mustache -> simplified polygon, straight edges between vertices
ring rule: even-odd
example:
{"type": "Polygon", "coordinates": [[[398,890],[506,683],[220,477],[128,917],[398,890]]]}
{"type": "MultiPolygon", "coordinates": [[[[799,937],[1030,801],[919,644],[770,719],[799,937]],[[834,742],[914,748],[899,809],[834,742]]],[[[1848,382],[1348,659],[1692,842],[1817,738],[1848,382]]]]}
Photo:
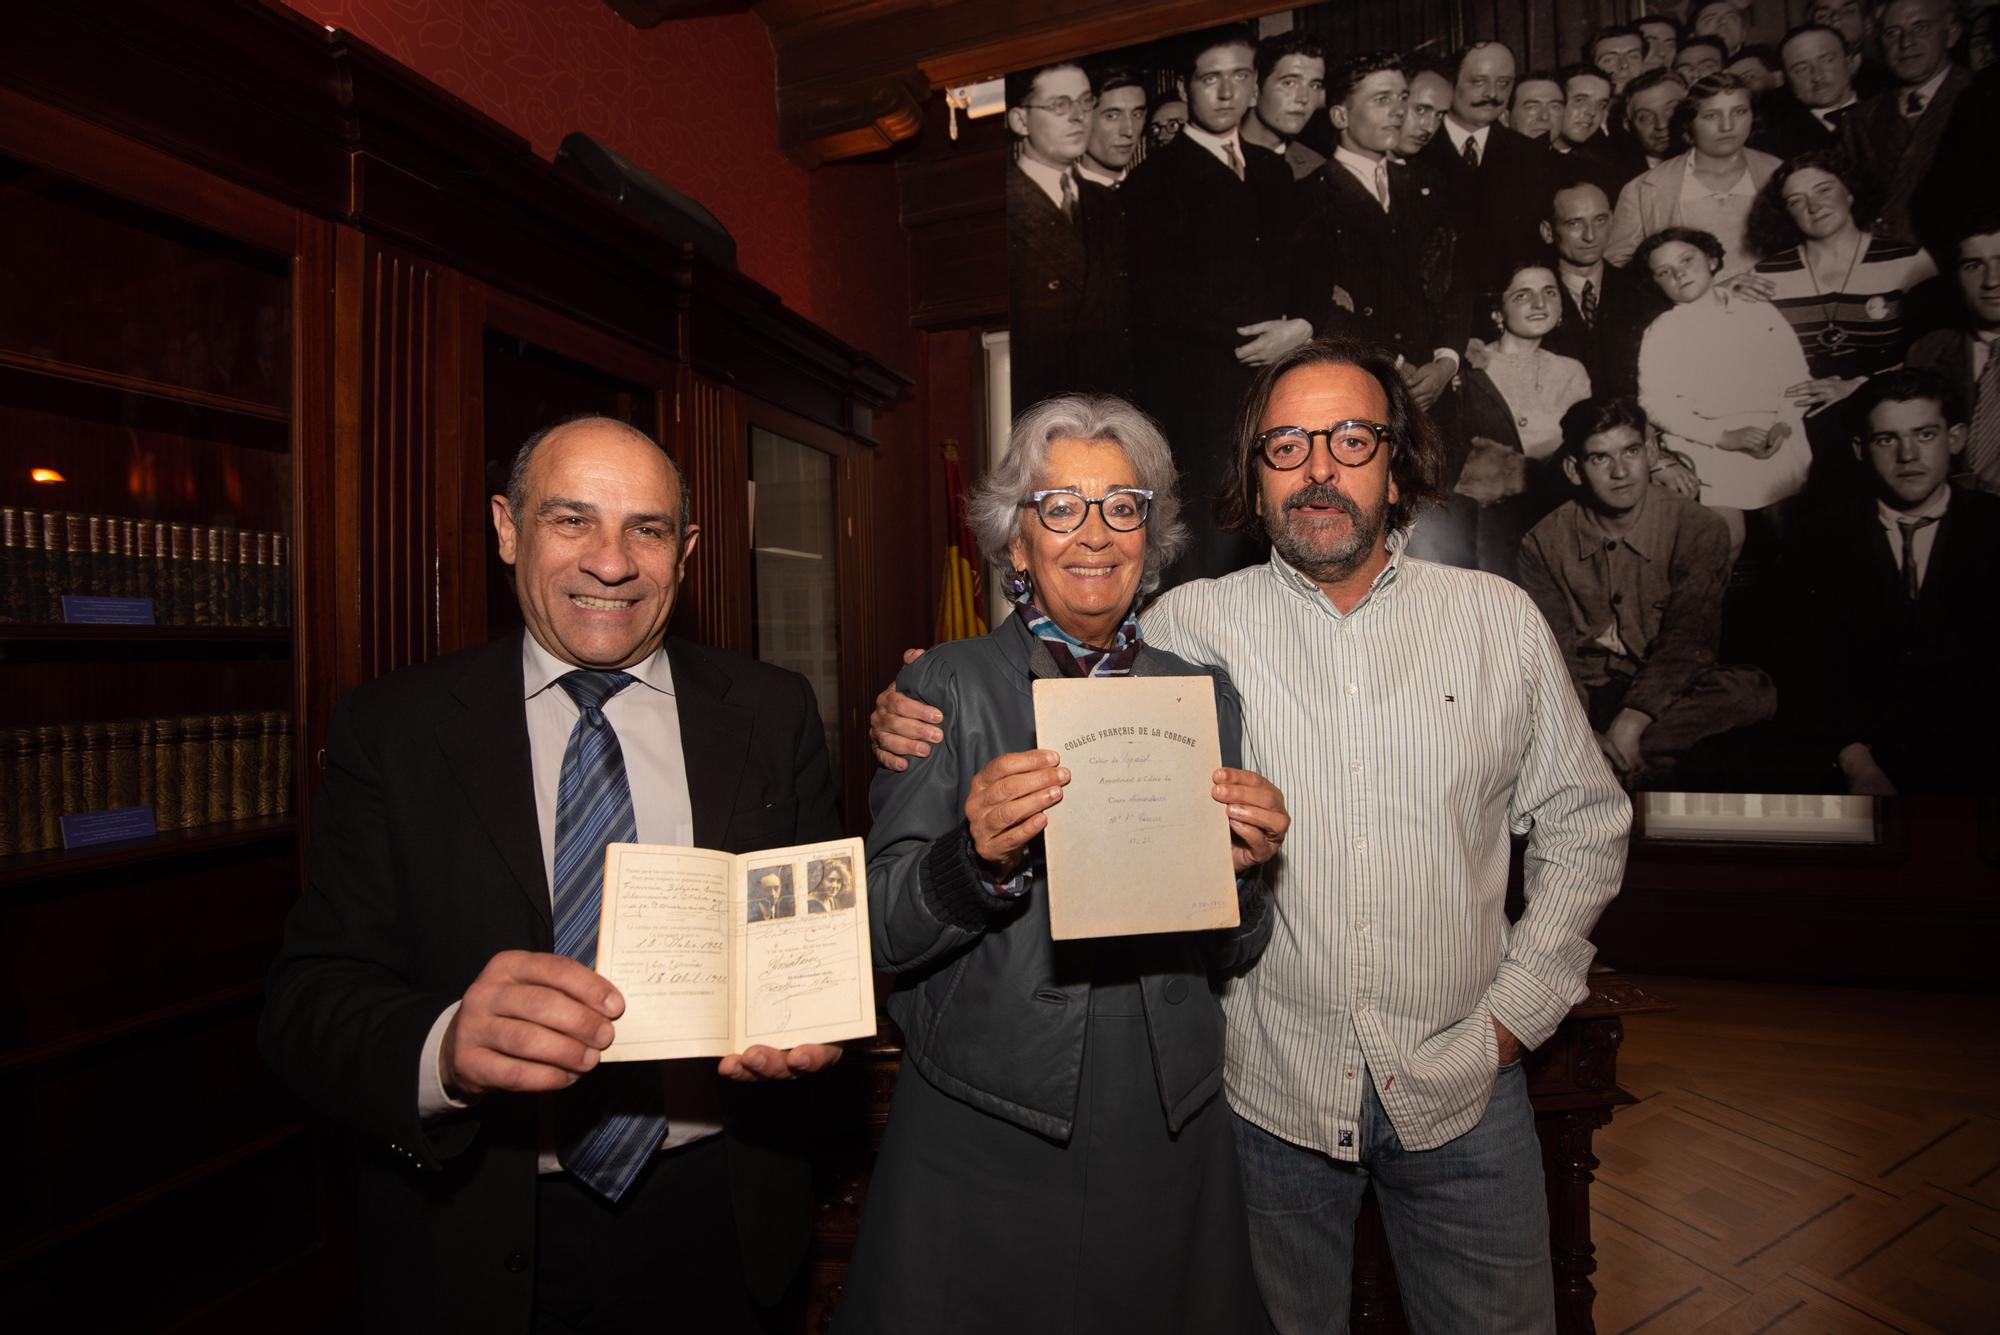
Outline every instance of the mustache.
{"type": "Polygon", "coordinates": [[[1359,518],[1359,505],[1353,500],[1328,483],[1308,483],[1286,499],[1284,507],[1287,511],[1312,506],[1325,506],[1341,510],[1351,518],[1359,518]]]}
{"type": "Polygon", "coordinates": [[[1505,104],[1500,99],[1482,99],[1474,101],[1471,105],[1475,107],[1485,108],[1489,107],[1496,108],[1501,107],[1505,104]]]}

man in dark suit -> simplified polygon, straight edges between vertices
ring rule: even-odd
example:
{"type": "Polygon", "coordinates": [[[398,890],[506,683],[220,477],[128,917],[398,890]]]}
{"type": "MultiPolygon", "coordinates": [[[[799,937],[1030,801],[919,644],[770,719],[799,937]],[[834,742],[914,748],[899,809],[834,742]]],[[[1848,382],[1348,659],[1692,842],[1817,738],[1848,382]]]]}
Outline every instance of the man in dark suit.
{"type": "Polygon", "coordinates": [[[1613,107],[1608,76],[1593,66],[1580,63],[1563,68],[1559,73],[1564,95],[1563,108],[1555,134],[1550,138],[1550,148],[1557,158],[1551,169],[1553,178],[1582,178],[1594,181],[1612,201],[1632,174],[1616,158],[1616,143],[1606,134],[1607,118],[1613,107]]]}
{"type": "Polygon", "coordinates": [[[1872,229],[1874,236],[1921,242],[1912,215],[1913,200],[1930,173],[1951,123],[1955,103],[1972,85],[1971,76],[1949,58],[1959,37],[1960,27],[1952,0],[1892,0],[1880,10],[1878,33],[1887,65],[1896,85],[1866,100],[1842,121],[1841,146],[1858,170],[1881,191],[1882,205],[1872,229]]]}
{"type": "Polygon", "coordinates": [[[1952,487],[1948,481],[1967,436],[1966,413],[1955,386],[1931,370],[1900,370],[1872,377],[1850,399],[1853,420],[1863,425],[1854,445],[1875,492],[1815,522],[1795,545],[1794,596],[1786,602],[1800,618],[1788,703],[1781,683],[1781,708],[1801,728],[1813,756],[1850,793],[1993,792],[2000,733],[1985,688],[2000,649],[2000,618],[1995,618],[1994,571],[2000,569],[2000,497],[1952,487]]]}
{"type": "Polygon", "coordinates": [[[1007,124],[1019,142],[1019,153],[1007,172],[1010,308],[1010,351],[1013,398],[1018,409],[1063,392],[1129,393],[1131,376],[1123,219],[1117,195],[1104,185],[1082,179],[1076,169],[1089,143],[1096,101],[1087,75],[1074,64],[1045,67],[1010,80],[1007,124]]]}
{"type": "Polygon", "coordinates": [[[1621,270],[1604,262],[1603,254],[1610,230],[1611,204],[1605,192],[1590,179],[1582,177],[1562,182],[1552,196],[1549,213],[1539,229],[1543,239],[1555,248],[1563,308],[1560,323],[1542,342],[1544,350],[1581,361],[1589,375],[1594,398],[1636,397],[1638,355],[1645,328],[1668,305],[1655,286],[1629,269],[1621,270]]]}
{"type": "Polygon", "coordinates": [[[1779,48],[1786,86],[1759,101],[1749,145],[1785,160],[1802,153],[1836,148],[1841,121],[1859,104],[1852,87],[1852,71],[1858,66],[1839,32],[1822,24],[1806,24],[1789,31],[1779,48]]]}
{"type": "Polygon", "coordinates": [[[1536,144],[1498,122],[1509,101],[1515,77],[1515,58],[1507,46],[1487,41],[1463,49],[1455,59],[1453,99],[1442,126],[1416,160],[1432,168],[1444,183],[1460,238],[1454,276],[1458,286],[1471,293],[1492,293],[1505,283],[1510,257],[1533,253],[1539,246],[1537,228],[1545,213],[1554,169],[1554,156],[1545,144],[1536,144]]]}
{"type": "Polygon", "coordinates": [[[2000,338],[2000,207],[1990,206],[1969,214],[1959,225],[1954,260],[1964,304],[1959,324],[1927,334],[1911,347],[1907,361],[1911,367],[1928,368],[1947,378],[1968,406],[1970,429],[1956,480],[1965,486],[2000,494],[2000,359],[1993,355],[2000,338]]]}
{"type": "Polygon", "coordinates": [[[1282,158],[1271,152],[1246,150],[1237,127],[1256,96],[1255,41],[1247,29],[1231,27],[1201,34],[1184,45],[1180,64],[1190,118],[1179,135],[1147,156],[1118,191],[1127,216],[1132,302],[1140,355],[1141,405],[1162,424],[1179,466],[1192,540],[1169,580],[1218,575],[1263,558],[1247,534],[1222,530],[1212,508],[1229,468],[1234,413],[1256,370],[1312,337],[1312,324],[1290,303],[1295,300],[1292,254],[1294,176],[1282,158]]]}
{"type": "Polygon", "coordinates": [[[593,968],[604,843],[620,838],[748,851],[838,835],[824,735],[809,685],[794,674],[664,635],[697,534],[676,467],[654,441],[615,420],[586,417],[539,432],[518,454],[507,494],[491,500],[502,559],[511,565],[527,631],[363,684],[340,702],[328,731],[303,895],[293,909],[270,981],[259,1046],[288,1086],[364,1142],[359,1188],[363,1326],[372,1330],[746,1330],[785,1289],[809,1238],[810,1174],[788,1102],[799,1090],[742,1088],[815,1070],[838,1058],[837,1047],[753,1048],[712,1062],[599,1064],[625,1002],[593,968]]]}

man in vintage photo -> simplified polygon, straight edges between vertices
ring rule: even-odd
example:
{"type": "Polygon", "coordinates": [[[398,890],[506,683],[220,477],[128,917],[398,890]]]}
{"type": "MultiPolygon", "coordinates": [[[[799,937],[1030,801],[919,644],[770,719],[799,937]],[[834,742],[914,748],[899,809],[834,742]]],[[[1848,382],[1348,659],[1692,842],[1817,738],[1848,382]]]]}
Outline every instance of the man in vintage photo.
{"type": "Polygon", "coordinates": [[[1440,130],[1417,160],[1431,168],[1444,183],[1461,243],[1455,250],[1454,282],[1466,292],[1490,292],[1506,282],[1505,268],[1513,257],[1534,253],[1539,243],[1537,229],[1545,209],[1554,160],[1544,144],[1537,144],[1499,122],[1511,98],[1516,75],[1515,58],[1507,46],[1497,42],[1475,43],[1456,54],[1453,72],[1453,98],[1440,130]]]}
{"type": "Polygon", "coordinates": [[[1076,167],[1091,140],[1097,101],[1085,72],[1075,64],[1061,64],[1010,77],[1007,123],[1020,148],[1006,175],[1013,394],[1024,406],[1050,394],[1070,390],[1115,392],[1126,387],[1130,374],[1123,212],[1108,188],[1079,178],[1076,167]]]}
{"type": "Polygon", "coordinates": [[[363,1323],[368,1330],[636,1329],[657,1317],[663,1291],[690,1329],[744,1333],[785,1290],[805,1250],[810,1224],[810,1166],[783,1093],[730,1082],[791,1079],[837,1060],[838,1047],[750,1048],[716,1064],[598,1063],[624,1010],[621,994],[594,970],[605,844],[642,840],[742,851],[839,835],[823,729],[810,686],[797,674],[665,635],[698,535],[678,467],[652,438],[618,420],[588,416],[540,430],[517,451],[505,493],[490,500],[501,559],[510,566],[526,632],[376,678],[342,699],[329,727],[304,887],[271,973],[259,1046],[288,1087],[370,1146],[358,1181],[363,1323]]]}
{"type": "Polygon", "coordinates": [[[1607,76],[1611,83],[1614,97],[1623,95],[1631,81],[1645,70],[1664,67],[1666,62],[1654,66],[1646,59],[1646,40],[1638,28],[1627,26],[1611,26],[1598,30],[1589,44],[1589,61],[1607,76]]]}
{"type": "Polygon", "coordinates": [[[1560,77],[1552,70],[1530,71],[1518,80],[1513,91],[1505,124],[1535,143],[1549,143],[1563,117],[1565,95],[1560,77]]]}
{"type": "Polygon", "coordinates": [[[1311,175],[1326,159],[1298,138],[1314,115],[1325,107],[1326,59],[1318,39],[1305,30],[1293,29],[1261,39],[1256,50],[1258,97],[1240,123],[1240,132],[1245,142],[1282,156],[1296,180],[1311,175]]]}
{"type": "Polygon", "coordinates": [[[1955,230],[1955,253],[1946,257],[1946,268],[1955,274],[1962,302],[1957,323],[1923,336],[1911,348],[1907,362],[1911,367],[1932,369],[1949,379],[1968,408],[1970,427],[1955,480],[1966,486],[2000,495],[2000,359],[1992,355],[2000,336],[2000,207],[1989,206],[1967,213],[1955,230]]]}
{"type": "Polygon", "coordinates": [[[1452,97],[1452,81],[1438,62],[1432,57],[1407,58],[1403,65],[1409,92],[1407,114],[1395,151],[1400,159],[1407,161],[1419,154],[1437,133],[1452,97]]]}
{"type": "Polygon", "coordinates": [[[747,921],[753,923],[793,916],[794,900],[789,884],[789,868],[755,869],[749,875],[749,892],[747,900],[747,921]]]}
{"type": "Polygon", "coordinates": [[[1599,397],[1637,395],[1639,350],[1647,324],[1667,307],[1657,288],[1641,276],[1604,262],[1612,215],[1611,200],[1591,177],[1565,179],[1551,196],[1549,212],[1539,231],[1555,252],[1562,299],[1562,318],[1541,344],[1549,352],[1575,359],[1584,366],[1594,393],[1599,397]]]}
{"type": "Polygon", "coordinates": [[[1097,104],[1090,123],[1090,131],[1083,156],[1077,162],[1077,174],[1085,181],[1115,190],[1123,181],[1136,154],[1147,119],[1148,91],[1140,71],[1119,64],[1098,69],[1094,75],[1097,104]]]}
{"type": "Polygon", "coordinates": [[[1785,78],[1785,90],[1766,97],[1758,106],[1749,145],[1785,160],[1802,153],[1836,147],[1842,121],[1859,103],[1852,87],[1852,62],[1841,34],[1828,26],[1809,24],[1792,29],[1780,44],[1779,55],[1785,78]]]}
{"type": "Polygon", "coordinates": [[[1790,598],[1796,654],[1783,690],[1804,697],[1794,719],[1821,767],[1837,767],[1840,784],[1850,793],[1991,792],[2000,774],[2000,713],[1988,707],[1979,689],[2000,654],[2000,619],[1994,616],[1993,572],[2000,569],[2000,497],[1950,485],[1968,436],[1967,412],[1957,386],[1932,370],[1899,370],[1876,375],[1855,392],[1847,405],[1858,430],[1852,446],[1872,484],[1872,493],[1816,517],[1794,547],[1790,598]]]}
{"type": "Polygon", "coordinates": [[[1928,177],[1950,125],[1956,103],[1972,86],[1972,77],[1951,58],[1962,31],[1953,0],[1891,0],[1880,9],[1877,33],[1892,85],[1866,100],[1841,122],[1841,149],[1883,196],[1873,231],[1875,236],[1920,242],[1911,208],[1918,190],[1928,177]]]}
{"type": "Polygon", "coordinates": [[[1644,413],[1632,397],[1596,397],[1571,406],[1562,420],[1561,469],[1576,495],[1537,523],[1520,545],[1519,578],[1548,622],[1603,752],[1628,788],[1657,788],[1686,780],[1680,763],[1698,743],[1770,719],[1777,701],[1770,677],[1758,668],[1718,664],[1722,603],[1731,565],[1727,527],[1710,509],[1651,481],[1658,448],[1644,413]]]}
{"type": "Polygon", "coordinates": [[[1238,129],[1256,97],[1255,42],[1248,28],[1230,27],[1199,34],[1179,45],[1179,74],[1189,105],[1189,124],[1171,143],[1151,151],[1119,191],[1129,222],[1133,310],[1142,388],[1136,400],[1162,425],[1179,467],[1193,542],[1171,578],[1231,570],[1254,558],[1254,549],[1241,536],[1224,534],[1213,519],[1213,501],[1226,474],[1227,436],[1233,408],[1258,368],[1311,337],[1312,325],[1296,306],[1293,266],[1294,177],[1278,154],[1246,148],[1238,129]]]}

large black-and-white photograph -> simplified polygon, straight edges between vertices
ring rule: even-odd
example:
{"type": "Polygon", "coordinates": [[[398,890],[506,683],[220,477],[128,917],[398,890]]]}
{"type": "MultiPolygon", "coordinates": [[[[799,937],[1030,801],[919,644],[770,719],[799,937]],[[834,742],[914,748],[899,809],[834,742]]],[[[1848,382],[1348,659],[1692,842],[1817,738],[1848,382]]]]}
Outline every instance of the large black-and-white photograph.
{"type": "Polygon", "coordinates": [[[1875,794],[1995,791],[2000,719],[1983,682],[2000,655],[2000,312],[2000,196],[1990,164],[2000,107],[1994,40],[2000,9],[1932,0],[1701,0],[1575,10],[1645,12],[1628,23],[1468,43],[1438,6],[1366,21],[1380,6],[1319,5],[1014,73],[1007,82],[1011,393],[1015,413],[1052,394],[1085,391],[1130,397],[1159,423],[1173,449],[1191,542],[1165,585],[1265,560],[1262,534],[1217,519],[1240,434],[1239,405],[1258,370],[1315,337],[1343,335],[1386,349],[1446,444],[1445,500],[1422,509],[1399,542],[1401,556],[1481,570],[1524,587],[1549,621],[1604,753],[1631,790],[1875,794]]]}

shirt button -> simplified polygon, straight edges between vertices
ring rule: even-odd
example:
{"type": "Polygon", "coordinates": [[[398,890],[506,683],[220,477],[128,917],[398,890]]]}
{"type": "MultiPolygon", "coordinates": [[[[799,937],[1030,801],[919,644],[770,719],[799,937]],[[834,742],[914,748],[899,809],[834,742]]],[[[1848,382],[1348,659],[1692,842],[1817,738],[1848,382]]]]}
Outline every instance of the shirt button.
{"type": "Polygon", "coordinates": [[[1366,850],[1367,845],[1365,837],[1356,837],[1352,842],[1353,849],[1358,852],[1362,852],[1366,850]]]}
{"type": "Polygon", "coordinates": [[[1370,1008],[1370,1004],[1367,1000],[1362,1000],[1357,1003],[1355,1008],[1358,1013],[1366,1013],[1370,1008]]]}
{"type": "Polygon", "coordinates": [[[1357,920],[1356,925],[1357,932],[1366,933],[1369,929],[1369,925],[1366,920],[1357,920]]]}
{"type": "Polygon", "coordinates": [[[1363,763],[1357,759],[1350,761],[1350,772],[1357,775],[1361,773],[1363,769],[1363,763]]]}
{"type": "Polygon", "coordinates": [[[1345,685],[1345,691],[1348,696],[1354,696],[1358,694],[1358,684],[1350,682],[1345,685]]]}
{"type": "Polygon", "coordinates": [[[1518,426],[1523,427],[1529,426],[1528,419],[1525,415],[1518,417],[1517,422],[1518,426]]]}

